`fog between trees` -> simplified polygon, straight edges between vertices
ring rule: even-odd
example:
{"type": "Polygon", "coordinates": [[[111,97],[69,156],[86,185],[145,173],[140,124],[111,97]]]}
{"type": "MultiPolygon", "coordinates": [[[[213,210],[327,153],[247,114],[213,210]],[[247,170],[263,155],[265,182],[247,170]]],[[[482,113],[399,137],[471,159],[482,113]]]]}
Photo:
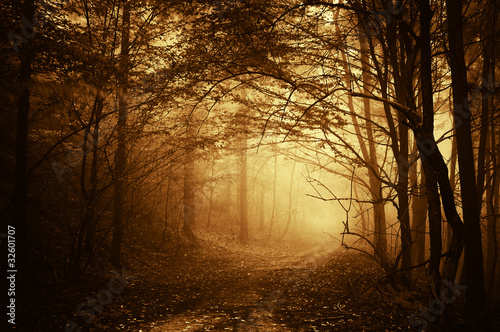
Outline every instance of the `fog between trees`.
{"type": "MultiPolygon", "coordinates": [[[[218,325],[210,298],[228,300],[231,290],[241,295],[227,311],[244,306],[246,321],[277,312],[276,306],[259,307],[258,301],[237,287],[239,282],[258,293],[277,288],[282,274],[295,273],[307,286],[301,298],[274,296],[270,303],[301,308],[287,311],[275,322],[261,321],[258,326],[281,323],[280,328],[334,330],[351,322],[338,301],[336,315],[328,315],[332,305],[317,301],[318,308],[302,307],[307,296],[318,300],[317,286],[325,291],[330,302],[340,297],[357,299],[349,314],[361,316],[349,328],[390,325],[408,329],[435,324],[432,328],[493,329],[498,298],[498,209],[500,201],[497,53],[499,7],[496,1],[264,1],[56,1],[2,1],[1,92],[1,217],[3,229],[15,229],[18,271],[18,321],[61,328],[66,318],[33,317],[29,303],[34,291],[85,289],[113,269],[131,268],[141,281],[125,297],[146,292],[158,283],[187,278],[156,300],[145,295],[144,303],[158,302],[174,311],[166,331],[207,309],[210,322],[198,324],[224,329],[230,321],[218,325]],[[468,286],[462,298],[443,308],[437,321],[414,311],[430,302],[451,284],[468,286]],[[363,314],[367,290],[376,290],[388,306],[398,307],[398,323],[388,321],[375,322],[363,314]],[[300,320],[321,307],[328,323],[301,325],[300,320]],[[350,274],[338,276],[333,267],[360,274],[362,289],[355,290],[350,274]],[[335,284],[322,285],[322,280],[340,280],[347,294],[332,294],[335,284]],[[198,302],[192,299],[191,285],[206,282],[198,302]],[[224,279],[230,290],[211,294],[224,279]],[[233,272],[240,277],[228,281],[221,276],[233,272]],[[369,279],[377,279],[376,285],[365,285],[369,279]],[[205,275],[214,268],[222,274],[205,275]],[[348,266],[356,260],[355,272],[348,266]],[[202,275],[196,282],[188,277],[202,275]]],[[[113,329],[112,314],[102,313],[102,328],[113,329]]],[[[153,310],[140,322],[156,322],[153,310]]],[[[68,315],[81,316],[71,308],[60,309],[68,315]]],[[[129,309],[128,323],[140,308],[129,309]]],[[[77,305],[79,292],[72,293],[71,303],[77,305]]],[[[292,293],[301,289],[297,282],[287,290],[292,293]]],[[[62,296],[47,302],[64,302],[62,296]]]]}

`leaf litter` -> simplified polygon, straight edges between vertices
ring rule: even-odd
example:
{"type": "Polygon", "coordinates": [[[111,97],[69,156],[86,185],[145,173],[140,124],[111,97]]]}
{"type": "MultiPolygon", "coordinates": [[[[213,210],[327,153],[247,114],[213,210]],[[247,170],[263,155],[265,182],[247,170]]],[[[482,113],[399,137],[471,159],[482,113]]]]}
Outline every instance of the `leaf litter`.
{"type": "MultiPolygon", "coordinates": [[[[306,250],[264,245],[241,246],[236,244],[224,248],[207,245],[194,249],[184,249],[176,255],[161,255],[136,247],[128,256],[138,258],[127,262],[130,272],[135,278],[130,285],[98,314],[90,324],[80,322],[83,331],[291,331],[398,331],[409,330],[408,317],[413,312],[397,301],[382,297],[373,286],[383,275],[370,259],[358,253],[339,248],[332,250],[322,247],[306,250]]],[[[65,319],[78,319],[75,314],[76,301],[66,307],[65,319]]],[[[55,324],[62,328],[66,322],[55,318],[55,324]]],[[[88,294],[73,297],[84,299],[88,294]]]]}

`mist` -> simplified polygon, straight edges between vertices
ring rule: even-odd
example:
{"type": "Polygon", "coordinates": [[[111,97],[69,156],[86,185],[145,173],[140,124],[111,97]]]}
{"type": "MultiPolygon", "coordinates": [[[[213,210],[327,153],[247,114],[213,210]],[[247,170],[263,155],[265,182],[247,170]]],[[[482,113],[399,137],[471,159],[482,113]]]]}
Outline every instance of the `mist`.
{"type": "Polygon", "coordinates": [[[499,43],[497,1],[318,1],[205,0],[182,1],[6,0],[1,2],[0,88],[0,246],[6,265],[5,310],[0,330],[33,331],[437,331],[493,331],[499,324],[500,293],[498,253],[500,190],[499,74],[496,47],[499,43]]]}

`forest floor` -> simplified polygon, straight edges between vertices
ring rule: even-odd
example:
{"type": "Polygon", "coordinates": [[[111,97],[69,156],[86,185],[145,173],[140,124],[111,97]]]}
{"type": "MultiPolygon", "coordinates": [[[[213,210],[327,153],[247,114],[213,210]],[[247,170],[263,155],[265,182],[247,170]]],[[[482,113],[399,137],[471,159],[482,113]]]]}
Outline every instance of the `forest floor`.
{"type": "Polygon", "coordinates": [[[216,331],[409,331],[409,316],[419,307],[426,307],[423,298],[420,302],[414,295],[391,292],[389,287],[380,287],[379,280],[384,275],[374,262],[361,253],[338,248],[334,250],[319,246],[307,249],[257,245],[241,246],[234,243],[230,246],[222,247],[207,243],[195,250],[179,250],[173,255],[162,254],[135,248],[134,256],[142,259],[128,262],[126,286],[116,291],[120,284],[116,281],[110,285],[113,275],[75,289],[45,290],[46,294],[38,294],[44,300],[31,304],[30,315],[19,318],[31,324],[29,331],[64,331],[66,323],[74,321],[74,329],[67,325],[66,331],[78,331],[75,326],[80,325],[82,331],[216,331]],[[108,299],[106,293],[112,287],[118,294],[108,299]],[[77,315],[82,312],[93,312],[97,315],[77,315]],[[94,298],[100,299],[101,303],[90,304],[94,298]]]}

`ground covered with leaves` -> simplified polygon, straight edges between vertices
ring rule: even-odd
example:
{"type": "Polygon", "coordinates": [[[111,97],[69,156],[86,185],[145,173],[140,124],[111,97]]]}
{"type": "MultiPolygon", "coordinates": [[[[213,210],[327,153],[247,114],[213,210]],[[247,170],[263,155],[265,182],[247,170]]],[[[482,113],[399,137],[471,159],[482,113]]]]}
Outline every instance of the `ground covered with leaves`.
{"type": "Polygon", "coordinates": [[[271,247],[256,243],[243,246],[232,243],[221,247],[205,242],[195,249],[178,249],[168,254],[149,251],[139,247],[129,249],[126,270],[112,272],[72,287],[62,284],[34,288],[29,308],[19,319],[21,323],[29,325],[29,331],[105,331],[334,331],[389,331],[410,330],[409,317],[418,307],[425,307],[425,301],[414,294],[393,291],[392,287],[379,282],[384,274],[371,259],[364,254],[339,248],[334,249],[319,246],[312,248],[277,246],[271,247]]]}

